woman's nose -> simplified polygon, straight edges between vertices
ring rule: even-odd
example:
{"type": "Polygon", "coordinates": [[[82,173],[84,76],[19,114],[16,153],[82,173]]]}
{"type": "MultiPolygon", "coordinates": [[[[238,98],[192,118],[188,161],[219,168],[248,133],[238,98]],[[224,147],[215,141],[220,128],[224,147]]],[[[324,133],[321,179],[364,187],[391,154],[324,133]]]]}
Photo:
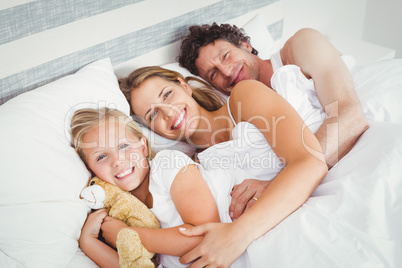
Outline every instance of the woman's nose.
{"type": "Polygon", "coordinates": [[[174,114],[177,114],[178,110],[178,109],[175,105],[169,104],[164,104],[160,107],[160,111],[162,112],[164,118],[170,118],[176,115],[174,114]]]}

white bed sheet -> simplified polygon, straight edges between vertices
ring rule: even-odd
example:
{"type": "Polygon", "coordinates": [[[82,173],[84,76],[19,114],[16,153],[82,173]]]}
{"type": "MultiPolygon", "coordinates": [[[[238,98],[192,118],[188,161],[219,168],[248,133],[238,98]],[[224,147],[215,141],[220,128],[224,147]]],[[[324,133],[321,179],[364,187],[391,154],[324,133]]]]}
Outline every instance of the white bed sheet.
{"type": "Polygon", "coordinates": [[[277,267],[402,267],[402,231],[401,227],[402,220],[402,125],[398,124],[377,122],[370,122],[370,129],[365,132],[351,151],[334,167],[330,171],[323,181],[304,205],[263,237],[257,240],[249,247],[248,251],[253,267],[265,267],[269,266],[277,267]]]}

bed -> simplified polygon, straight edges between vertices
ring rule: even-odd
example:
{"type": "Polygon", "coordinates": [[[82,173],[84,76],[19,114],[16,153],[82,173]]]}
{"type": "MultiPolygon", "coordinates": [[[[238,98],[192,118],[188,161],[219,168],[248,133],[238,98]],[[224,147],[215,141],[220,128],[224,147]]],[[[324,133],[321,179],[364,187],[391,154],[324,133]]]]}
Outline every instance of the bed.
{"type": "MultiPolygon", "coordinates": [[[[185,0],[176,0],[174,4],[165,0],[131,1],[103,1],[102,6],[96,1],[77,1],[48,4],[43,0],[33,1],[18,1],[0,10],[4,32],[0,39],[0,57],[2,61],[0,68],[0,145],[1,151],[0,172],[0,267],[98,267],[77,247],[80,231],[89,210],[79,199],[79,194],[86,184],[90,175],[70,145],[69,125],[74,111],[81,108],[110,106],[129,114],[129,106],[119,89],[116,78],[129,74],[133,69],[147,65],[159,65],[177,70],[188,75],[175,61],[180,41],[191,24],[230,22],[243,27],[262,57],[267,58],[283,44],[284,1],[268,0],[217,0],[195,1],[190,5],[185,0]]],[[[250,247],[267,249],[265,253],[251,256],[254,267],[402,267],[402,148],[402,59],[385,60],[362,67],[351,58],[349,62],[359,100],[370,123],[370,129],[364,133],[355,146],[329,173],[307,202],[298,210],[269,232],[269,239],[255,241],[250,247]]],[[[184,143],[168,141],[149,131],[147,133],[154,149],[178,149],[191,155],[193,149],[184,143]]]]}

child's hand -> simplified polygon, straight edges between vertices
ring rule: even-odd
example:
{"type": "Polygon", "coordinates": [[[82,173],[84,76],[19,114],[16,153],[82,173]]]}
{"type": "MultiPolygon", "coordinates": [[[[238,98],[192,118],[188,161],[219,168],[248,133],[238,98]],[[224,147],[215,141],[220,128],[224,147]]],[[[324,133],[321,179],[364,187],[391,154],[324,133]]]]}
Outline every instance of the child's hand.
{"type": "Polygon", "coordinates": [[[111,246],[115,248],[116,248],[116,244],[117,236],[121,229],[130,227],[125,223],[117,219],[116,219],[109,216],[105,217],[103,222],[101,226],[102,231],[102,235],[107,243],[111,246]]]}
{"type": "Polygon", "coordinates": [[[81,234],[80,240],[87,238],[93,238],[98,239],[99,233],[101,226],[102,223],[107,215],[107,213],[106,209],[101,209],[89,214],[89,215],[82,229],[81,234]]]}

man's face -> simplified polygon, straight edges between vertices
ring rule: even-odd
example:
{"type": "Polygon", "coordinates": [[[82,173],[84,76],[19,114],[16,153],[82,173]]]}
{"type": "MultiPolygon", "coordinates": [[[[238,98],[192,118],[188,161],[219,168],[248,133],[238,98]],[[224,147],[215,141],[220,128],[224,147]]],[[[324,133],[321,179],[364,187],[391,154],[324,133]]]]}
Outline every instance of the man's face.
{"type": "Polygon", "coordinates": [[[199,55],[195,63],[196,67],[199,72],[200,76],[211,84],[220,91],[230,92],[234,86],[234,85],[243,80],[253,79],[254,80],[259,80],[259,68],[258,57],[251,53],[252,49],[251,45],[243,41],[241,45],[242,46],[238,47],[227,41],[220,39],[212,43],[200,48],[199,55]]]}

